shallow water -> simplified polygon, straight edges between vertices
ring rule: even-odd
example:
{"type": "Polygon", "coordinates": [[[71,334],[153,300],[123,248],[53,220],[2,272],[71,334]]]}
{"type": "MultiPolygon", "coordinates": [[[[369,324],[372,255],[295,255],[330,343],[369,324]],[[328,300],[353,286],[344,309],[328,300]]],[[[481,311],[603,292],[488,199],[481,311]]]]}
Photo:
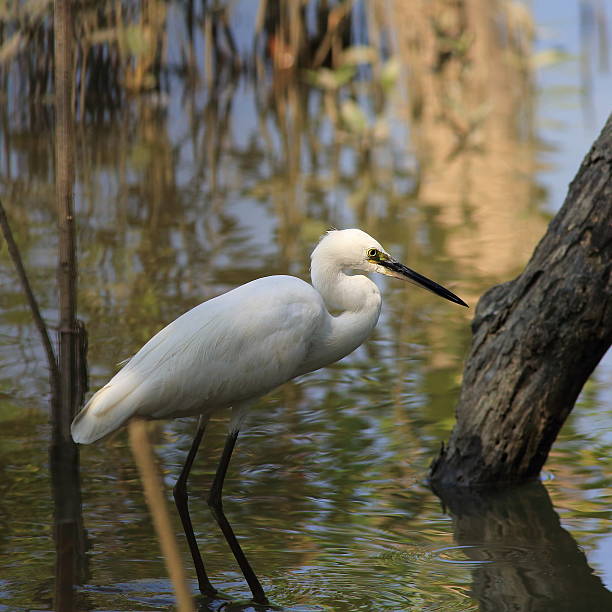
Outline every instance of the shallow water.
{"type": "MultiPolygon", "coordinates": [[[[371,340],[337,365],[293,381],[259,401],[238,444],[226,482],[224,507],[272,603],[287,610],[612,610],[611,470],[612,364],[608,356],[593,375],[553,449],[539,483],[475,500],[439,500],[425,484],[428,466],[451,429],[474,305],[484,290],[519,273],[564,196],[566,186],[604,121],[612,86],[610,77],[594,69],[589,113],[579,93],[579,64],[570,58],[532,70],[533,91],[508,111],[496,105],[473,146],[453,157],[431,157],[426,141],[449,151],[436,125],[410,116],[401,81],[377,112],[386,129],[372,145],[343,132],[326,114],[326,95],[301,83],[279,93],[269,84],[244,79],[212,91],[203,86],[192,91],[175,75],[166,98],[136,97],[110,119],[85,121],[77,132],[78,163],[75,192],[79,269],[78,311],[89,332],[90,386],[95,390],[160,327],[197,303],[261,275],[287,272],[307,279],[309,253],[321,232],[330,227],[358,226],[376,236],[398,259],[450,288],[472,305],[470,312],[393,280],[378,279],[384,295],[383,314],[371,340]],[[532,121],[516,121],[503,135],[494,128],[506,112],[524,114],[529,107],[532,121]]],[[[53,610],[55,547],[49,456],[49,392],[45,358],[5,249],[0,252],[0,278],[3,287],[0,320],[0,549],[1,555],[0,610],[53,610]]],[[[168,610],[174,598],[124,431],[104,443],[80,449],[84,556],[79,556],[77,610],[168,610]]],[[[3,122],[2,197],[44,315],[51,325],[57,325],[55,271],[57,245],[50,128],[12,114],[3,122]]],[[[191,479],[193,520],[213,582],[234,602],[246,601],[250,594],[206,506],[206,496],[225,435],[225,420],[213,421],[191,479]]],[[[188,419],[157,424],[152,431],[169,498],[196,425],[188,419]]],[[[557,12],[536,1],[533,14],[540,36],[532,55],[560,45],[571,54],[579,53],[575,16],[567,3],[557,12]]],[[[367,79],[357,87],[359,102],[371,110],[374,96],[367,79]]],[[[192,589],[196,584],[186,548],[180,541],[192,589]]],[[[218,609],[224,603],[199,600],[201,609],[218,609]]],[[[243,33],[249,20],[237,20],[236,29],[243,33]]]]}

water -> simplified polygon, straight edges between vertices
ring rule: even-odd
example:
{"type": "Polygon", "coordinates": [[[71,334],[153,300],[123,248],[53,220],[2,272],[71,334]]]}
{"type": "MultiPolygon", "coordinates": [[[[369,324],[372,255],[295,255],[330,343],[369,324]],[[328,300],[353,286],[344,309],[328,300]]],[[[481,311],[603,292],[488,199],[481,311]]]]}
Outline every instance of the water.
{"type": "MultiPolygon", "coordinates": [[[[469,78],[462,93],[477,126],[458,151],[453,132],[438,124],[430,108],[416,116],[409,102],[418,93],[449,84],[418,72],[419,65],[402,47],[396,54],[413,65],[414,81],[399,80],[381,100],[369,77],[355,84],[356,99],[365,110],[370,132],[355,134],[332,118],[330,94],[292,80],[275,89],[270,79],[226,81],[214,91],[204,85],[191,90],[180,75],[171,75],[168,95],[133,97],[115,114],[86,118],[77,130],[76,210],[79,252],[79,314],[89,330],[90,385],[95,390],[158,329],[193,305],[258,276],[284,272],[308,278],[309,253],[321,232],[332,226],[359,226],[378,238],[393,255],[457,292],[473,306],[485,288],[518,275],[565,194],[566,186],[604,121],[612,85],[593,60],[588,113],[580,91],[579,36],[574,3],[564,3],[561,11],[536,1],[533,8],[538,41],[530,54],[560,47],[570,55],[560,62],[503,74],[508,90],[491,89],[492,106],[478,110],[469,78]]],[[[610,610],[612,559],[610,484],[612,365],[608,356],[593,375],[554,446],[540,483],[479,499],[438,499],[425,484],[428,465],[451,430],[472,313],[392,280],[378,279],[384,294],[383,314],[371,341],[340,363],[292,382],[259,401],[236,449],[226,484],[225,509],[272,602],[288,610],[610,610]]],[[[0,252],[2,303],[0,318],[0,545],[1,549],[0,610],[53,610],[55,551],[49,456],[49,393],[45,357],[5,249],[0,252]]],[[[76,606],[80,610],[157,610],[171,607],[173,594],[124,431],[107,442],[81,450],[82,517],[86,531],[76,606]]],[[[55,274],[57,243],[52,167],[53,149],[49,125],[3,110],[2,197],[44,315],[52,326],[58,322],[55,274]]],[[[225,421],[213,421],[191,479],[193,521],[214,583],[238,603],[250,594],[204,502],[225,435],[225,421]]],[[[189,446],[196,423],[186,420],[158,424],[151,433],[169,494],[189,446]]],[[[233,20],[241,47],[248,38],[251,19],[238,11],[233,20]]],[[[186,547],[180,539],[193,590],[196,586],[186,547]]],[[[202,610],[221,605],[200,600],[202,610]]]]}

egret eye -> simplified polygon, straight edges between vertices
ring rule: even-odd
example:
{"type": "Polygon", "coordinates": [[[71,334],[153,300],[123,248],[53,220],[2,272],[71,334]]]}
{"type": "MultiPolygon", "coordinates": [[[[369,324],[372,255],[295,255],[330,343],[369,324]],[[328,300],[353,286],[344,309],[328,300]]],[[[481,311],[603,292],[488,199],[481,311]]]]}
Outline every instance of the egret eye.
{"type": "Polygon", "coordinates": [[[370,248],[369,250],[368,248],[367,254],[368,258],[376,258],[378,255],[378,250],[374,248],[370,248]]]}

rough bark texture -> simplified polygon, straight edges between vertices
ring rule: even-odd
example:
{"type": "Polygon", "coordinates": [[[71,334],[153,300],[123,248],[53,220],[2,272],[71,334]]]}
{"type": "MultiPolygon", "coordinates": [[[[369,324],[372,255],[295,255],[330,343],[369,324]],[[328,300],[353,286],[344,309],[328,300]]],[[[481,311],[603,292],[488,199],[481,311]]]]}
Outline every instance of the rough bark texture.
{"type": "Polygon", "coordinates": [[[447,447],[443,447],[431,466],[430,477],[434,485],[480,485],[524,480],[537,476],[561,427],[571,410],[583,385],[612,342],[612,115],[570,185],[564,205],[553,220],[523,273],[513,281],[494,287],[480,298],[472,326],[473,342],[465,368],[461,395],[456,411],[457,421],[447,447]]]}

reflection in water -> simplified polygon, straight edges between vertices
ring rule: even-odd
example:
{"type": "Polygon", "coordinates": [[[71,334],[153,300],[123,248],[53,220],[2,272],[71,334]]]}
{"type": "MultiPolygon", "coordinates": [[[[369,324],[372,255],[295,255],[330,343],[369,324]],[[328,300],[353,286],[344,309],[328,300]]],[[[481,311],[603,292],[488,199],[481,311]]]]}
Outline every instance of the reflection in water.
{"type": "Polygon", "coordinates": [[[458,561],[450,556],[451,548],[444,551],[444,560],[449,562],[470,563],[476,566],[472,571],[472,594],[480,603],[480,610],[487,612],[511,610],[555,610],[569,612],[612,609],[612,593],[607,590],[588,564],[585,556],[570,533],[562,527],[545,487],[539,481],[526,485],[496,492],[470,491],[460,489],[443,489],[437,492],[453,518],[455,538],[465,561],[458,561]]]}
{"type": "Polygon", "coordinates": [[[79,457],[76,445],[60,441],[50,445],[50,469],[54,506],[54,536],[56,547],[54,609],[60,612],[68,612],[77,608],[75,601],[75,586],[85,583],[87,579],[88,567],[86,555],[86,544],[81,507],[81,497],[79,473],[79,457]]]}
{"type": "MultiPolygon", "coordinates": [[[[75,406],[82,402],[87,383],[84,346],[86,336],[84,326],[72,320],[64,321],[65,326],[73,325],[66,337],[74,352],[72,364],[58,363],[49,335],[47,327],[43,320],[18,248],[3,206],[0,201],[0,222],[7,245],[33,319],[38,329],[47,358],[50,386],[50,413],[52,417],[53,433],[49,449],[49,459],[54,506],[54,535],[56,555],[55,564],[54,608],[59,612],[75,610],[74,586],[83,583],[86,568],[84,531],[82,524],[78,453],[76,445],[65,435],[75,406]]],[[[73,284],[60,282],[60,303],[75,304],[76,294],[73,284]]],[[[74,250],[68,257],[68,269],[72,270],[76,264],[74,250]]],[[[68,253],[65,242],[60,238],[61,249],[68,253]]]]}
{"type": "MultiPolygon", "coordinates": [[[[231,16],[219,2],[206,8],[223,10],[238,50],[241,72],[222,26],[209,40],[214,24],[200,2],[147,4],[162,13],[133,12],[130,24],[145,24],[156,42],[166,40],[168,64],[135,59],[95,52],[91,40],[78,42],[99,90],[77,92],[76,207],[79,262],[79,314],[89,327],[91,387],[96,390],[131,354],[166,323],[197,303],[259,276],[286,272],[307,278],[312,244],[329,226],[358,226],[381,238],[394,256],[457,291],[471,303],[487,286],[506,280],[522,267],[555,204],[540,186],[541,137],[560,143],[546,158],[557,165],[570,132],[545,132],[534,120],[533,17],[522,2],[410,2],[376,3],[356,3],[351,25],[357,43],[380,41],[376,59],[354,67],[333,42],[339,64],[326,57],[307,76],[288,65],[295,47],[285,48],[272,29],[258,31],[256,59],[249,63],[257,3],[241,2],[231,16]],[[131,69],[130,87],[159,77],[161,91],[126,94],[121,80],[110,78],[113,61],[131,69]],[[277,55],[273,63],[265,53],[272,47],[277,55]]],[[[480,604],[471,589],[474,567],[449,561],[482,559],[479,541],[453,542],[452,524],[421,481],[441,439],[447,439],[469,333],[469,315],[457,320],[423,293],[382,284],[386,304],[373,340],[336,367],[291,383],[257,403],[263,416],[247,430],[228,474],[228,519],[240,526],[241,540],[255,567],[264,568],[270,600],[308,610],[476,610],[480,604]]],[[[0,555],[6,560],[0,579],[0,604],[11,610],[52,608],[55,569],[48,463],[48,387],[43,354],[5,249],[0,249],[1,312],[0,317],[0,555]]],[[[78,602],[82,609],[168,609],[172,593],[124,434],[85,451],[81,461],[89,566],[78,602]]],[[[16,84],[22,70],[1,73],[9,103],[0,107],[0,190],[44,317],[54,328],[59,321],[56,290],[57,217],[53,189],[52,118],[42,66],[23,53],[18,68],[35,70],[22,88],[16,84]]],[[[599,434],[608,413],[609,382],[595,375],[547,465],[557,478],[545,485],[582,548],[603,558],[610,511],[603,495],[611,480],[600,463],[612,450],[599,434]]],[[[241,577],[227,566],[228,552],[198,491],[207,491],[213,458],[220,454],[225,424],[211,423],[211,449],[194,464],[194,521],[216,585],[235,596],[249,598],[241,577]]],[[[156,440],[168,491],[177,478],[190,442],[193,422],[159,425],[156,440]]],[[[105,3],[90,23],[103,23],[119,3],[105,3]]],[[[41,34],[31,40],[44,53],[50,38],[41,34]]],[[[554,183],[567,184],[572,176],[554,172],[554,183]]],[[[567,122],[579,125],[580,117],[566,108],[567,122]]],[[[130,44],[142,42],[134,28],[130,44]]]]}
{"type": "Polygon", "coordinates": [[[418,11],[412,5],[399,0],[392,5],[399,22],[405,24],[398,32],[398,50],[406,65],[410,67],[408,82],[410,96],[406,111],[414,128],[412,143],[420,160],[419,197],[436,209],[437,222],[447,230],[446,250],[452,259],[475,270],[479,277],[508,278],[518,273],[545,229],[548,220],[534,209],[539,197],[533,179],[536,151],[533,74],[530,68],[534,33],[533,17],[523,4],[499,1],[477,0],[456,3],[420,1],[418,11]]]}

